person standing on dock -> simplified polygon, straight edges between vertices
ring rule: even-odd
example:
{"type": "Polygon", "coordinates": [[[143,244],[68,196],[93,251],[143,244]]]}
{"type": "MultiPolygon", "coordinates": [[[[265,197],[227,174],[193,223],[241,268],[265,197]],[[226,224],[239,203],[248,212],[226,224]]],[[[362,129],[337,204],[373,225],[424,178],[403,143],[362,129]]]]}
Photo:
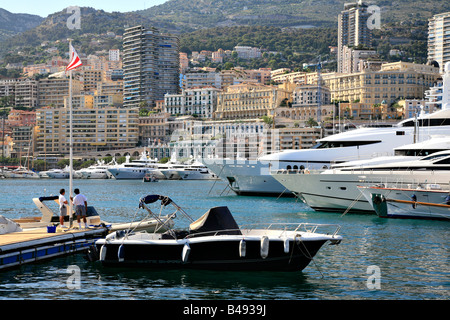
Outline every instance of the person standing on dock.
{"type": "Polygon", "coordinates": [[[67,206],[68,202],[65,197],[65,189],[60,189],[59,201],[60,209],[60,218],[59,216],[60,225],[61,227],[65,227],[64,224],[64,217],[66,216],[67,212],[67,206]]]}
{"type": "Polygon", "coordinates": [[[77,220],[79,227],[80,230],[81,228],[81,216],[83,217],[83,221],[85,226],[85,229],[87,229],[87,221],[86,217],[87,209],[87,197],[80,193],[79,188],[75,188],[77,189],[74,189],[75,196],[73,199],[73,204],[75,208],[75,212],[77,216],[77,220]]]}

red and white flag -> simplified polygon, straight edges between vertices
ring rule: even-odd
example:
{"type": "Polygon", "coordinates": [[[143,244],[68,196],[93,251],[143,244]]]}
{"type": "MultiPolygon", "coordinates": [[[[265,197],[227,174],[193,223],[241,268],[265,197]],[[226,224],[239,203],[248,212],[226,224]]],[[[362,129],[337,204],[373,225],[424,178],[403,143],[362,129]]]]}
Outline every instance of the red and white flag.
{"type": "Polygon", "coordinates": [[[66,71],[72,70],[76,68],[81,66],[82,64],[81,60],[75,50],[71,44],[70,47],[70,51],[71,59],[69,64],[66,68],[66,71]]]}

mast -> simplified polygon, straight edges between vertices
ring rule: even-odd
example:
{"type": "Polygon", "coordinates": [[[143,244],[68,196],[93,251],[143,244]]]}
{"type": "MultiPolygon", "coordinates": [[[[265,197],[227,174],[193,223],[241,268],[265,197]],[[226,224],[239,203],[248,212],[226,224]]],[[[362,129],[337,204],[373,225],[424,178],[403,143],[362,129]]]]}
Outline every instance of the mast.
{"type": "MultiPolygon", "coordinates": [[[[70,199],[73,199],[73,143],[72,110],[72,68],[69,71],[69,151],[69,187],[70,193],[69,202],[69,210],[70,228],[73,224],[73,213],[72,202],[70,199]]],[[[72,57],[72,51],[71,53],[72,43],[72,39],[69,39],[69,57],[72,57]]]]}

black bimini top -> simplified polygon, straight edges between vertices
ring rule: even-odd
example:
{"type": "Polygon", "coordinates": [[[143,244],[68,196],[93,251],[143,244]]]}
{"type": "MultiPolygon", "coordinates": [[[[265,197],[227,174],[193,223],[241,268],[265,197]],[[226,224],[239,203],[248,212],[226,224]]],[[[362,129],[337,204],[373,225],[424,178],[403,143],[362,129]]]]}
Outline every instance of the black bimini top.
{"type": "Polygon", "coordinates": [[[242,234],[237,224],[227,206],[222,206],[220,207],[216,207],[209,209],[202,217],[190,224],[190,234],[203,233],[208,233],[220,235],[240,235],[242,234]]]}

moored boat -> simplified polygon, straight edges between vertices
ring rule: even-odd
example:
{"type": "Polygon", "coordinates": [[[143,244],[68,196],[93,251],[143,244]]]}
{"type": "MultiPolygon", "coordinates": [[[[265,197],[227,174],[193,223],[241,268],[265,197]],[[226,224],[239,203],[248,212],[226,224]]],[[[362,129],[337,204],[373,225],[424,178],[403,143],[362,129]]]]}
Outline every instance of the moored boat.
{"type": "Polygon", "coordinates": [[[383,185],[373,186],[358,186],[358,188],[380,218],[410,218],[417,219],[450,220],[450,203],[449,190],[442,190],[440,185],[424,183],[416,186],[388,187],[383,185]]]}
{"type": "MultiPolygon", "coordinates": [[[[102,225],[108,228],[109,232],[114,232],[118,230],[127,230],[144,231],[152,232],[156,230],[162,231],[166,228],[172,227],[173,223],[172,219],[166,216],[161,216],[157,218],[146,218],[141,221],[137,221],[118,223],[110,223],[102,220],[96,210],[93,206],[88,206],[86,216],[88,226],[97,226],[102,225]]],[[[59,227],[59,217],[51,207],[50,203],[57,203],[59,196],[48,196],[46,197],[33,198],[33,201],[41,213],[41,216],[25,217],[11,220],[16,223],[23,229],[41,228],[51,225],[59,227]]],[[[69,214],[65,218],[66,226],[69,226],[69,214]]]]}
{"type": "Polygon", "coordinates": [[[95,249],[98,254],[98,259],[106,266],[157,268],[174,268],[228,270],[261,270],[284,271],[299,271],[305,268],[325,243],[338,244],[343,238],[337,234],[340,229],[338,225],[320,225],[303,223],[289,224],[269,224],[265,228],[239,227],[227,207],[214,207],[195,221],[169,198],[157,195],[150,195],[141,199],[140,207],[149,210],[147,204],[160,200],[162,206],[173,205],[176,209],[175,214],[180,213],[190,221],[189,228],[185,230],[171,228],[167,232],[159,233],[135,232],[137,233],[118,232],[110,234],[104,239],[96,241],[95,249]],[[332,232],[324,233],[317,233],[318,228],[332,228],[332,232]]]}

